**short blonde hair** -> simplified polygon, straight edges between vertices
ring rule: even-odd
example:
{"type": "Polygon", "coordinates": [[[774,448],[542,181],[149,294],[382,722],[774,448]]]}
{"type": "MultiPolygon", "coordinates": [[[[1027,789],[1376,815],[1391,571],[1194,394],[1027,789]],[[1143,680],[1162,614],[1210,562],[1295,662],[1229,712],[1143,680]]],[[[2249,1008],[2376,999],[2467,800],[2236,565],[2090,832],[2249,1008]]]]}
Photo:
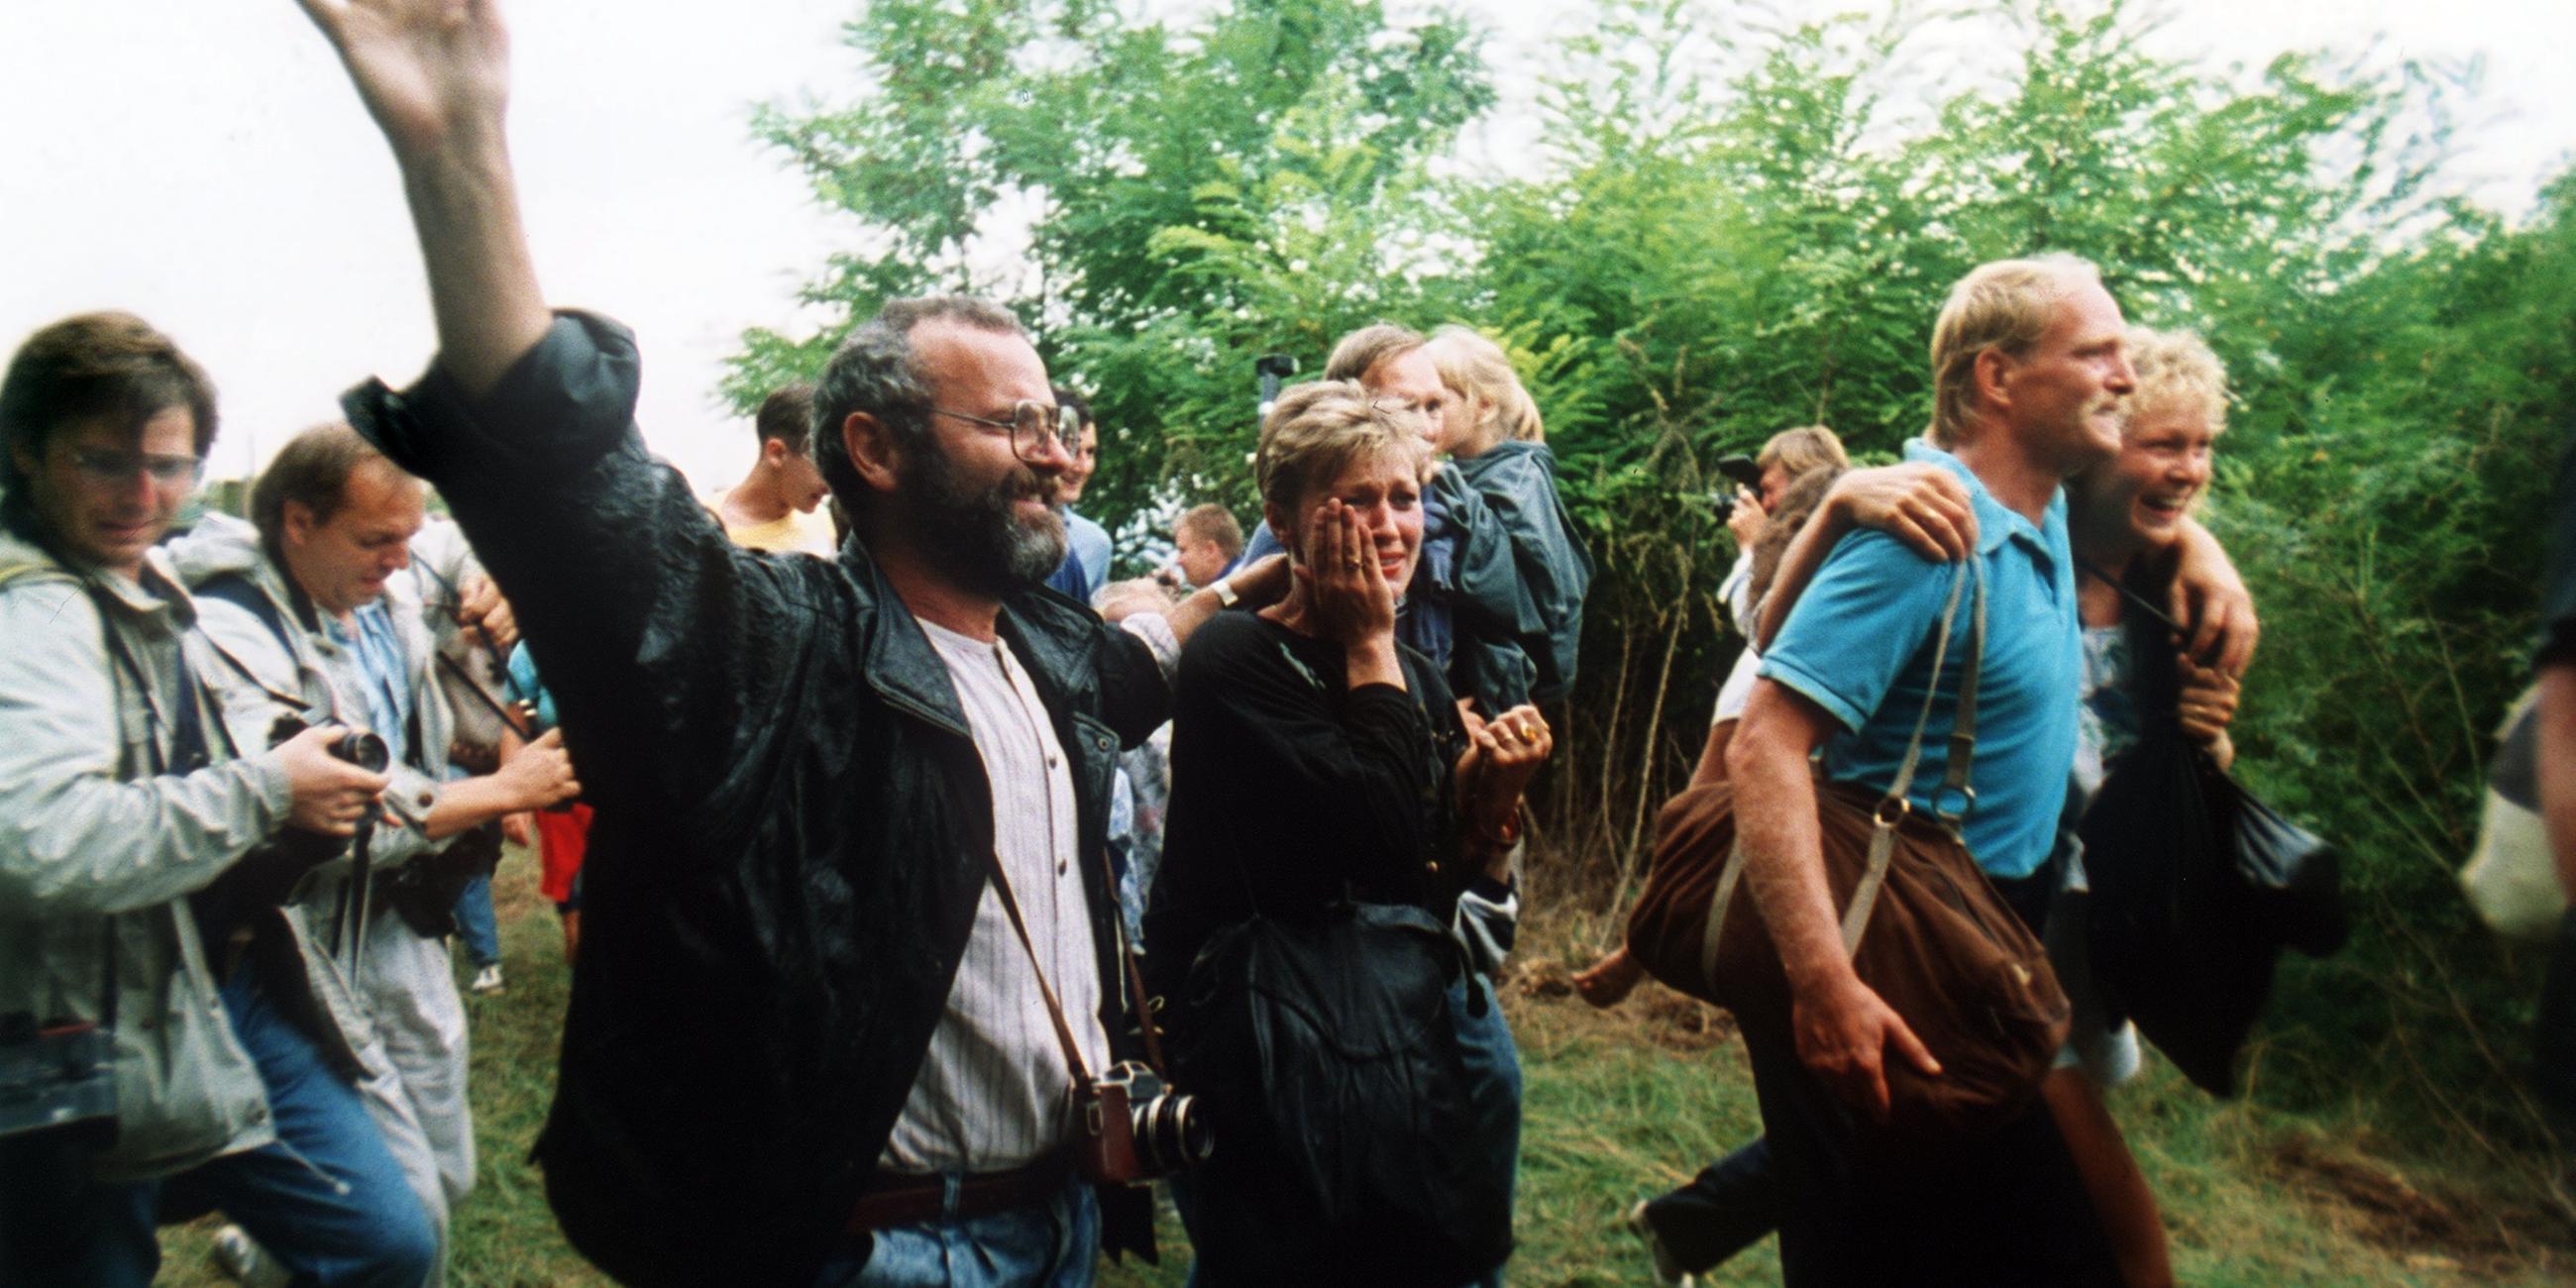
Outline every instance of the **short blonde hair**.
{"type": "Polygon", "coordinates": [[[1354,381],[1325,380],[1294,386],[1282,393],[1262,427],[1255,460],[1257,486],[1265,504],[1293,511],[1315,485],[1329,481],[1355,462],[1390,457],[1403,461],[1417,478],[1427,477],[1432,460],[1422,414],[1392,401],[1372,398],[1354,381]]]}
{"type": "Polygon", "coordinates": [[[2148,410],[2175,410],[2204,417],[2213,432],[2224,429],[2228,401],[2227,378],[2223,363],[2201,337],[2188,331],[2160,331],[2137,326],[2126,333],[2126,347],[2136,374],[2135,384],[2123,412],[2129,423],[2148,410]]]}
{"type": "Polygon", "coordinates": [[[1462,405],[1448,413],[1464,420],[1454,451],[1464,457],[1478,456],[1504,440],[1545,442],[1539,409],[1519,379],[1504,349],[1474,329],[1452,324],[1437,328],[1425,347],[1444,385],[1459,396],[1462,405]]]}
{"type": "Polygon", "coordinates": [[[1767,441],[1756,459],[1757,468],[1766,472],[1777,465],[1793,480],[1817,469],[1849,469],[1849,458],[1837,435],[1828,427],[1815,425],[1782,431],[1767,441]]]}
{"type": "Polygon", "coordinates": [[[1936,320],[1931,346],[1935,407],[1929,434],[1935,446],[1956,447],[1975,405],[1975,363],[1978,356],[1991,348],[2017,358],[2027,353],[2053,322],[2057,304],[2080,287],[2100,282],[2098,268],[2083,259],[2059,252],[2029,258],[1995,261],[1977,266],[1953,286],[1936,320]]]}

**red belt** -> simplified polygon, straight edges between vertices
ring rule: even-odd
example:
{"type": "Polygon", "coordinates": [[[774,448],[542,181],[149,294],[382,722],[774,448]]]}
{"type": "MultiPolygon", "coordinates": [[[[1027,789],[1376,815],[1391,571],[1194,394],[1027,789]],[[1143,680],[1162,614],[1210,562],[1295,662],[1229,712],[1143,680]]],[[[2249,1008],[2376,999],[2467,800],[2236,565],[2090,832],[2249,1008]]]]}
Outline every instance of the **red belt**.
{"type": "MultiPolygon", "coordinates": [[[[868,1191],[856,1201],[845,1230],[853,1235],[879,1229],[938,1221],[951,1215],[946,1202],[947,1180],[942,1175],[894,1172],[881,1169],[874,1174],[868,1191]]],[[[1044,1202],[1061,1192],[1070,1176],[1069,1169],[1061,1157],[1050,1157],[1017,1169],[967,1175],[960,1180],[954,1218],[970,1219],[1044,1202]]]]}

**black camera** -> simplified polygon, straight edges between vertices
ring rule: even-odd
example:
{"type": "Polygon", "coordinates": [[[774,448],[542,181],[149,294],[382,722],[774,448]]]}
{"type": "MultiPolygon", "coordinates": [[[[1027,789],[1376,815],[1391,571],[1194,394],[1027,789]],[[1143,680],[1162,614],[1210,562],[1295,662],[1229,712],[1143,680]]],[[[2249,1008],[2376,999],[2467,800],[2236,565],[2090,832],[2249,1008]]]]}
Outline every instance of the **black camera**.
{"type": "Polygon", "coordinates": [[[1085,1178],[1096,1182],[1133,1184],[1176,1173],[1203,1163],[1213,1151],[1213,1136],[1193,1096],[1174,1092],[1149,1066],[1131,1060],[1113,1065],[1093,1085],[1082,1112],[1078,1166],[1085,1178]]]}
{"type": "Polygon", "coordinates": [[[0,1017],[0,1137],[113,1119],[117,1110],[109,1030],[88,1022],[64,1020],[39,1025],[31,1013],[19,1012],[0,1017]]]}
{"type": "Polygon", "coordinates": [[[1720,458],[1715,465],[1716,472],[1745,489],[1759,493],[1763,480],[1763,472],[1752,457],[1740,454],[1732,454],[1720,458]]]}
{"type": "MultiPolygon", "coordinates": [[[[246,853],[218,879],[190,897],[202,934],[210,946],[234,944],[260,912],[283,905],[307,872],[347,851],[349,840],[288,826],[246,853]]],[[[389,747],[377,733],[349,728],[332,741],[328,751],[335,758],[372,773],[383,773],[391,762],[389,747]]],[[[273,748],[304,732],[308,725],[293,715],[280,715],[268,731],[269,746],[273,748]]]]}
{"type": "MultiPolygon", "coordinates": [[[[384,773],[391,764],[390,748],[382,737],[370,731],[346,728],[327,748],[333,757],[372,773],[384,773]]],[[[269,746],[274,748],[302,733],[310,726],[293,715],[280,715],[272,725],[269,734],[269,746]]]]}

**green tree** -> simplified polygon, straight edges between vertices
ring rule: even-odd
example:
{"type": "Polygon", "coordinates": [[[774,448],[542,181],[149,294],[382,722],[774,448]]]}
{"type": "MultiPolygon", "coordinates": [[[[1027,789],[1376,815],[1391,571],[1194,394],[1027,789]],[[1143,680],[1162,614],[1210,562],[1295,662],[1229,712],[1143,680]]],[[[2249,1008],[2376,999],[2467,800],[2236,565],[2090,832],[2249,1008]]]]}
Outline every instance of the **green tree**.
{"type": "Polygon", "coordinates": [[[1108,438],[1091,508],[1119,515],[1167,493],[1245,497],[1239,451],[1251,442],[1250,354],[1285,349],[1314,364],[1337,328],[1412,302],[1410,284],[1431,258],[1418,170],[1493,100],[1472,30],[1452,16],[1394,27],[1376,0],[1246,0],[1183,27],[1134,20],[1095,0],[877,0],[844,30],[871,92],[846,109],[763,107],[755,127],[808,176],[819,199],[854,216],[861,249],[835,255],[802,298],[829,307],[832,321],[809,336],[751,331],[725,388],[743,406],[782,378],[813,372],[846,330],[896,294],[968,289],[1007,299],[1036,323],[1051,370],[1090,393],[1108,438]]]}

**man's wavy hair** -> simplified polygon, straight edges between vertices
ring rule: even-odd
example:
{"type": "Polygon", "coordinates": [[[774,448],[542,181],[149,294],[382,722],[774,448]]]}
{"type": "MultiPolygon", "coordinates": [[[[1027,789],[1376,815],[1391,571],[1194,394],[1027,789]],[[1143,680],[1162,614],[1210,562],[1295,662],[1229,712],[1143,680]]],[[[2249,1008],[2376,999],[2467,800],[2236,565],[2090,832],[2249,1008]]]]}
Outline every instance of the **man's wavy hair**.
{"type": "Polygon", "coordinates": [[[791,454],[804,455],[810,452],[814,419],[814,385],[797,381],[775,389],[764,399],[755,416],[755,431],[759,442],[781,441],[791,454]]]}
{"type": "Polygon", "coordinates": [[[1405,355],[1424,346],[1426,338],[1410,328],[1387,322],[1380,322],[1351,332],[1338,341],[1328,357],[1323,375],[1325,381],[1360,381],[1380,362],[1405,355]]]}
{"type": "Polygon", "coordinates": [[[2101,281],[2097,267],[2069,253],[2050,253],[2028,258],[1995,261],[1977,266],[1953,286],[1936,320],[1930,351],[1936,404],[1929,433],[1934,444],[1946,449],[1957,446],[1975,408],[1975,363],[1978,356],[1991,348],[2016,358],[2027,354],[2053,321],[2057,303],[2082,286],[2101,281]]]}
{"type": "Polygon", "coordinates": [[[55,435],[74,426],[103,419],[137,435],[151,418],[173,407],[186,407],[193,417],[193,451],[202,458],[210,451],[218,426],[214,385],[201,367],[164,334],[129,312],[105,311],[71,316],[36,331],[20,346],[0,380],[0,516],[23,535],[34,533],[30,481],[20,459],[41,460],[55,435]]]}
{"type": "Polygon", "coordinates": [[[912,341],[913,332],[925,323],[942,322],[991,333],[1027,339],[1027,332],[1009,309],[977,297],[936,296],[892,300],[844,341],[826,365],[814,389],[810,452],[827,486],[855,524],[874,502],[873,494],[857,473],[842,438],[842,427],[852,413],[867,412],[885,424],[899,447],[907,451],[925,450],[929,442],[930,390],[912,341]]]}
{"type": "Polygon", "coordinates": [[[402,478],[410,478],[346,422],[324,422],[301,431],[283,445],[254,482],[248,498],[249,517],[260,534],[263,547],[272,558],[283,563],[284,508],[290,501],[305,506],[316,524],[330,523],[346,500],[348,479],[361,467],[372,461],[383,461],[402,478]]]}

